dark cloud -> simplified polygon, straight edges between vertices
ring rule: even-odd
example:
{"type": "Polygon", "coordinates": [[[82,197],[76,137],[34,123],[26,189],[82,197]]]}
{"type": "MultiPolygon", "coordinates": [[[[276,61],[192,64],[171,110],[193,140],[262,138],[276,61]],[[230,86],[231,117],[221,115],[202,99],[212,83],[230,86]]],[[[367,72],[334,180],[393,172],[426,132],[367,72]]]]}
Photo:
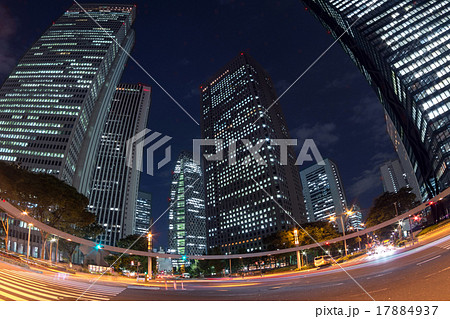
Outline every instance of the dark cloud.
{"type": "Polygon", "coordinates": [[[355,71],[353,72],[346,73],[341,77],[339,77],[332,80],[327,83],[326,82],[325,88],[326,90],[333,89],[343,89],[352,87],[355,81],[356,80],[360,79],[362,75],[359,71],[355,71]]]}
{"type": "Polygon", "coordinates": [[[374,96],[362,98],[352,109],[352,116],[349,120],[359,126],[363,127],[365,131],[370,131],[371,133],[369,136],[376,144],[386,145],[386,142],[390,140],[386,131],[386,123],[384,117],[384,110],[382,105],[378,99],[374,96]]]}
{"type": "Polygon", "coordinates": [[[371,192],[381,187],[381,177],[379,168],[382,164],[391,159],[393,153],[376,153],[370,160],[365,167],[369,167],[356,177],[352,179],[353,184],[349,187],[347,189],[348,194],[352,197],[357,197],[365,193],[371,192]]]}
{"type": "Polygon", "coordinates": [[[339,138],[336,133],[336,125],[333,123],[316,123],[315,125],[305,124],[298,128],[294,130],[294,137],[298,139],[300,146],[305,139],[313,139],[318,148],[324,148],[329,147],[338,142],[339,138]]]}
{"type": "Polygon", "coordinates": [[[183,95],[183,99],[190,99],[195,97],[199,97],[200,94],[199,89],[195,88],[192,88],[184,97],[183,95]]]}
{"type": "Polygon", "coordinates": [[[274,86],[278,94],[279,95],[280,95],[289,87],[290,83],[286,80],[279,80],[275,82],[274,86]]]}
{"type": "Polygon", "coordinates": [[[10,42],[16,33],[17,31],[17,25],[15,20],[11,15],[9,11],[4,5],[0,4],[0,19],[1,23],[0,32],[0,78],[10,73],[15,63],[15,57],[11,53],[11,47],[10,42]]]}

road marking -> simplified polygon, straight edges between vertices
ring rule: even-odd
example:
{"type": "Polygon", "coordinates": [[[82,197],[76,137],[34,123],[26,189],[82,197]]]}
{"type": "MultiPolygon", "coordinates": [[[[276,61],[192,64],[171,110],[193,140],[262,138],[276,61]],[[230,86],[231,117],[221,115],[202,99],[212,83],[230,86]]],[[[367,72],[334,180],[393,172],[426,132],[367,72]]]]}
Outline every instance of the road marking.
{"type": "MultiPolygon", "coordinates": [[[[27,300],[17,296],[13,295],[10,294],[4,291],[1,291],[0,289],[0,296],[2,296],[7,298],[11,300],[22,301],[27,301],[27,300]]],[[[1,284],[0,287],[1,288],[2,288],[1,284]]]]}
{"type": "MultiPolygon", "coordinates": [[[[27,288],[29,287],[31,293],[35,290],[46,293],[51,296],[51,295],[55,295],[62,299],[77,299],[88,284],[81,282],[69,280],[60,281],[48,276],[32,274],[30,273],[7,270],[0,270],[0,276],[4,281],[14,285],[14,289],[20,286],[27,288]]],[[[117,295],[123,291],[126,287],[120,287],[98,286],[99,289],[94,289],[81,298],[83,300],[110,300],[110,298],[117,295]]]]}
{"type": "Polygon", "coordinates": [[[126,288],[130,289],[134,289],[151,290],[158,290],[161,288],[157,287],[142,286],[138,286],[130,285],[126,288]]]}
{"type": "Polygon", "coordinates": [[[442,256],[441,255],[437,255],[439,256],[436,256],[427,260],[421,262],[416,264],[416,265],[420,265],[428,262],[438,258],[442,256]]]}
{"type": "Polygon", "coordinates": [[[440,248],[449,250],[450,248],[450,242],[445,243],[437,246],[440,248]]]}
{"type": "Polygon", "coordinates": [[[384,291],[389,289],[387,288],[383,288],[385,289],[382,289],[374,291],[373,291],[368,292],[372,294],[373,293],[384,291]]]}
{"type": "Polygon", "coordinates": [[[450,267],[448,267],[439,271],[426,276],[424,277],[427,278],[440,273],[442,272],[450,269],[450,267]]]}

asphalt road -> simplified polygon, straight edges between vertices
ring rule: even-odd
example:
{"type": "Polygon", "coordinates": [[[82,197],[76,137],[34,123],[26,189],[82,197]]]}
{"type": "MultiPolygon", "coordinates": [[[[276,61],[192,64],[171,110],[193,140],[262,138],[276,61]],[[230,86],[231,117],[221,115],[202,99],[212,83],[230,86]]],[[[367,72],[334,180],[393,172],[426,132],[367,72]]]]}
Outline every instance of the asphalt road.
{"type": "Polygon", "coordinates": [[[5,300],[123,300],[299,300],[303,301],[314,300],[375,300],[379,301],[390,300],[450,300],[450,234],[432,242],[424,242],[410,250],[400,249],[392,255],[378,258],[370,257],[356,263],[348,263],[343,269],[336,265],[332,267],[306,272],[242,280],[190,280],[178,281],[174,287],[174,281],[164,282],[154,282],[149,285],[140,285],[121,282],[108,282],[101,280],[92,285],[92,279],[48,272],[42,274],[0,262],[0,301],[5,300]]]}
{"type": "Polygon", "coordinates": [[[382,301],[389,300],[450,300],[450,235],[439,240],[407,251],[399,250],[392,255],[379,258],[369,257],[362,263],[342,268],[335,266],[331,268],[299,274],[249,280],[226,280],[205,282],[183,281],[183,290],[179,281],[175,290],[172,282],[169,283],[166,291],[165,285],[161,287],[136,287],[130,286],[112,300],[299,300],[303,301],[340,300],[382,301]]]}

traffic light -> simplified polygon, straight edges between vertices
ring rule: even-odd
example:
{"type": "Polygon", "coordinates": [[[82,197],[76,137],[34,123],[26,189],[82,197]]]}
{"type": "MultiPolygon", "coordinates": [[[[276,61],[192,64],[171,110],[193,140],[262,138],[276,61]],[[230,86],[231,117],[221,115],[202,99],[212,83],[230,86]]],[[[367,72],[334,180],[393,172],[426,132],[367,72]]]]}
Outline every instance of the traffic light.
{"type": "Polygon", "coordinates": [[[186,255],[182,255],[182,260],[185,261],[187,260],[187,256],[186,255]]]}
{"type": "Polygon", "coordinates": [[[102,245],[101,244],[97,244],[95,247],[96,250],[98,250],[102,249],[102,245]]]}

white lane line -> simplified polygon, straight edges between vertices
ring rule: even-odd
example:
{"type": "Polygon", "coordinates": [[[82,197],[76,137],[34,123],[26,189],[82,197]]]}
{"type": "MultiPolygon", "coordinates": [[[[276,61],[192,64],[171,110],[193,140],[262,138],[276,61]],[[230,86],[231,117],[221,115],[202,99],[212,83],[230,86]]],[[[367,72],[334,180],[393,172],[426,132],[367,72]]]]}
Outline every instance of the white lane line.
{"type": "Polygon", "coordinates": [[[134,289],[151,290],[160,290],[160,287],[152,287],[140,286],[136,286],[130,285],[126,288],[130,289],[134,289]]]}
{"type": "Polygon", "coordinates": [[[436,256],[427,260],[421,262],[416,264],[416,265],[420,265],[428,262],[438,258],[442,256],[441,255],[437,255],[439,256],[436,256]]]}
{"type": "Polygon", "coordinates": [[[448,267],[439,271],[426,276],[424,277],[427,278],[440,273],[442,272],[450,269],[450,267],[448,267]]]}

